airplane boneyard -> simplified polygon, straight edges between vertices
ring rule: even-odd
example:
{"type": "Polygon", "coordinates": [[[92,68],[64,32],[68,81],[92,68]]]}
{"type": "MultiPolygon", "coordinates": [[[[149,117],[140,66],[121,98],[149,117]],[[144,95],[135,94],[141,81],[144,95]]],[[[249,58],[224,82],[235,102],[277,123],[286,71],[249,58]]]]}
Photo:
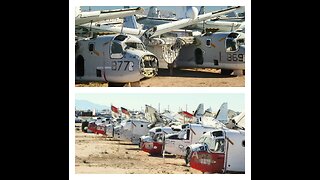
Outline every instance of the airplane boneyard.
{"type": "MultiPolygon", "coordinates": [[[[235,10],[240,7],[231,7],[226,9],[200,15],[192,13],[194,8],[190,11],[188,18],[156,26],[147,30],[142,31],[137,29],[126,28],[131,30],[137,30],[138,34],[130,35],[126,34],[124,27],[119,34],[100,36],[89,38],[85,38],[76,42],[76,64],[76,82],[89,82],[94,81],[103,82],[107,82],[111,85],[121,84],[121,86],[128,83],[139,86],[139,81],[144,78],[150,78],[156,76],[159,68],[159,60],[162,59],[167,63],[170,68],[174,62],[179,61],[179,54],[182,58],[187,55],[187,62],[192,58],[191,62],[196,62],[197,67],[202,64],[206,66],[227,69],[234,65],[235,58],[240,61],[244,62],[244,45],[239,45],[238,36],[229,41],[231,34],[224,38],[228,42],[235,42],[235,49],[231,49],[228,55],[228,51],[224,51],[227,45],[214,47],[219,43],[214,41],[208,45],[208,39],[204,40],[206,44],[200,43],[201,47],[185,46],[191,48],[186,54],[183,50],[182,46],[188,44],[193,44],[198,41],[190,40],[190,37],[172,38],[173,37],[163,38],[158,36],[167,33],[176,29],[185,27],[207,19],[215,17],[235,10]],[[217,49],[206,51],[202,49],[211,46],[217,49]],[[207,57],[215,54],[214,59],[207,57]],[[209,62],[202,63],[199,61],[208,61],[209,62]],[[225,63],[222,61],[232,61],[225,63]]],[[[186,63],[184,60],[179,62],[186,63]]]]}

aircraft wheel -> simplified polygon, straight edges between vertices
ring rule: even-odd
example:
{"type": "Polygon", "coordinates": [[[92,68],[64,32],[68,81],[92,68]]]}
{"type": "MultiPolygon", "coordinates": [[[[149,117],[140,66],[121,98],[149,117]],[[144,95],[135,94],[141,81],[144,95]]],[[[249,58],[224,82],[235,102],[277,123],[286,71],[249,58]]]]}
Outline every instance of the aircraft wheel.
{"type": "Polygon", "coordinates": [[[191,154],[191,152],[190,148],[187,148],[186,150],[186,154],[184,158],[185,160],[186,165],[188,165],[190,161],[191,156],[190,158],[191,154]]]}
{"type": "Polygon", "coordinates": [[[142,143],[140,138],[139,141],[139,148],[142,149],[142,147],[143,141],[142,143]]]}

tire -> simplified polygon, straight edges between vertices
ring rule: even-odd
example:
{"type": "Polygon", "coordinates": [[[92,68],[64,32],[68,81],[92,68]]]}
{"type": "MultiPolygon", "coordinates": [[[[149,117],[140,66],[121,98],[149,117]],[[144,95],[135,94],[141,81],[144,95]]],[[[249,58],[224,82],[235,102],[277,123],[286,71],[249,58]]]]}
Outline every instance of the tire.
{"type": "Polygon", "coordinates": [[[142,143],[140,138],[139,140],[139,145],[138,143],[139,149],[142,149],[142,143]]]}
{"type": "Polygon", "coordinates": [[[184,159],[185,159],[186,166],[187,165],[188,165],[190,161],[191,156],[190,158],[191,154],[190,148],[187,148],[186,151],[186,155],[184,159]]]}

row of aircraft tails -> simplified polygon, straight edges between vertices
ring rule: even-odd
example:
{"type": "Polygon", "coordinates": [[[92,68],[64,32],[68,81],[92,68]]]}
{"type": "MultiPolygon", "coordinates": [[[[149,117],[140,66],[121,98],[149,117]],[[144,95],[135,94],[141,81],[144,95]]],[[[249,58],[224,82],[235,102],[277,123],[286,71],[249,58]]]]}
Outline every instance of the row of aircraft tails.
{"type": "Polygon", "coordinates": [[[143,8],[128,8],[113,10],[83,12],[79,9],[76,10],[75,26],[76,34],[80,35],[78,31],[90,33],[89,37],[82,37],[76,36],[75,51],[75,78],[76,82],[86,82],[90,81],[107,82],[111,85],[122,85],[130,83],[139,85],[140,80],[144,78],[151,78],[157,75],[159,68],[169,68],[173,76],[173,68],[206,68],[221,69],[221,74],[228,75],[244,75],[245,67],[245,50],[244,17],[233,17],[226,18],[225,14],[230,14],[240,8],[240,6],[230,7],[220,10],[209,12],[200,11],[195,7],[188,6],[183,8],[184,15],[180,19],[164,18],[156,17],[154,9],[149,12],[151,17],[145,17],[141,16],[137,19],[137,14],[143,13],[143,8]]]}
{"type": "Polygon", "coordinates": [[[245,116],[244,112],[240,113],[236,113],[228,108],[228,104],[224,102],[216,113],[212,112],[211,108],[204,110],[204,105],[201,103],[193,113],[182,111],[175,113],[166,110],[161,113],[151,106],[145,104],[145,112],[132,112],[125,108],[121,107],[121,109],[111,105],[111,114],[107,117],[92,118],[88,120],[82,120],[82,132],[91,132],[104,135],[117,140],[130,141],[134,144],[137,144],[141,150],[152,155],[165,157],[166,154],[172,154],[180,156],[184,158],[187,165],[204,173],[245,173],[245,116]]]}

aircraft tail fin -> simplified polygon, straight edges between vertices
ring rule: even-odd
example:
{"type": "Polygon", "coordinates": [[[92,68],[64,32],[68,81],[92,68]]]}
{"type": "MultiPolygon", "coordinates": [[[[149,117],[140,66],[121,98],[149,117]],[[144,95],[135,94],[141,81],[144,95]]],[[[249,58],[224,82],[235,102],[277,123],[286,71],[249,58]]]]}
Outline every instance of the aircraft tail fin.
{"type": "Polygon", "coordinates": [[[131,15],[133,16],[128,16],[124,17],[123,27],[135,29],[138,29],[138,24],[136,20],[135,16],[131,15]]]}
{"type": "Polygon", "coordinates": [[[215,117],[215,119],[221,122],[226,123],[228,120],[228,106],[227,102],[224,102],[220,107],[220,108],[217,113],[215,117]]]}
{"type": "Polygon", "coordinates": [[[200,104],[199,104],[195,112],[194,111],[194,116],[197,117],[202,116],[204,113],[204,104],[202,103],[200,104]]]}
{"type": "Polygon", "coordinates": [[[199,11],[198,15],[201,15],[205,13],[205,11],[204,6],[201,6],[199,11]]]}
{"type": "Polygon", "coordinates": [[[112,105],[111,104],[112,117],[114,118],[118,118],[119,116],[119,112],[118,108],[112,105]]]}
{"type": "Polygon", "coordinates": [[[182,19],[189,18],[194,19],[198,16],[199,12],[197,8],[193,6],[182,6],[180,9],[179,7],[176,13],[177,20],[178,19],[182,19]]]}
{"type": "Polygon", "coordinates": [[[156,109],[151,106],[147,105],[145,105],[145,117],[151,124],[151,126],[157,124],[155,123],[163,122],[163,121],[159,115],[156,109]]]}
{"type": "Polygon", "coordinates": [[[151,6],[149,9],[149,11],[147,17],[160,17],[160,10],[159,12],[156,6],[151,6]]]}

